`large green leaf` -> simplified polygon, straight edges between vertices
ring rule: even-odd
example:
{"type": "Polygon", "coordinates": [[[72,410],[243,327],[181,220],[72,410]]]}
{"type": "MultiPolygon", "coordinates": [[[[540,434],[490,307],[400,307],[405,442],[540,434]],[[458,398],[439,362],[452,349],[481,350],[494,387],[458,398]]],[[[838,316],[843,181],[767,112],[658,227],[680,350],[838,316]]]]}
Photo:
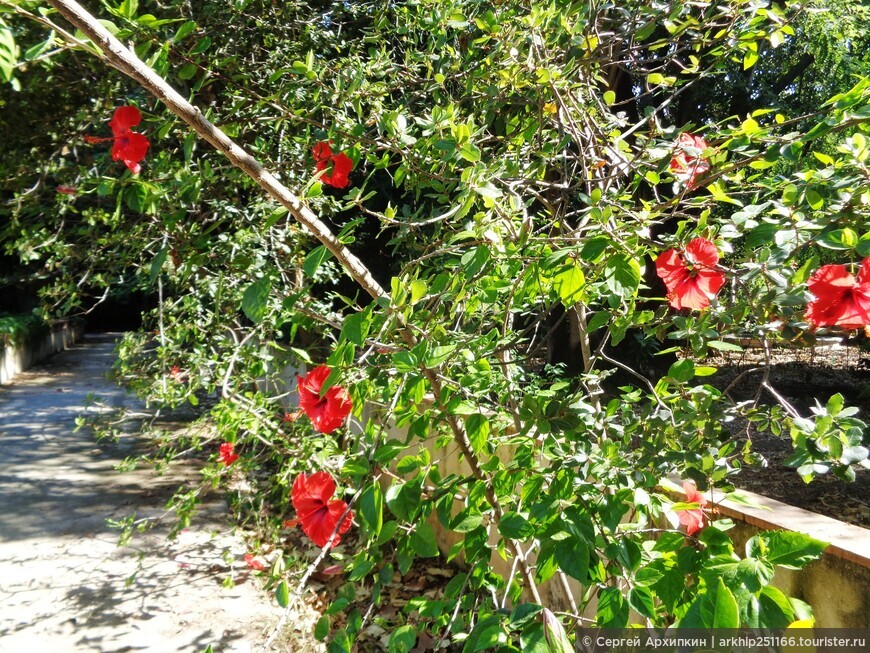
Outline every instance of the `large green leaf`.
{"type": "Polygon", "coordinates": [[[578,301],[580,292],[584,286],[585,278],[579,265],[571,259],[553,279],[554,288],[556,289],[562,302],[566,307],[570,306],[578,301]]]}
{"type": "Polygon", "coordinates": [[[800,569],[820,557],[828,544],[804,534],[792,531],[768,531],[755,536],[748,541],[746,547],[747,556],[769,561],[770,563],[791,569],[800,569]]]}
{"type": "Polygon", "coordinates": [[[740,624],[740,619],[737,601],[731,591],[726,587],[722,578],[718,578],[715,585],[698,595],[690,606],[686,614],[679,622],[680,628],[737,628],[740,624]]]}
{"type": "Polygon", "coordinates": [[[262,320],[268,307],[268,301],[271,288],[271,282],[268,277],[264,277],[254,282],[247,287],[243,294],[241,306],[242,310],[248,318],[254,322],[258,322],[262,320]]]}
{"type": "Polygon", "coordinates": [[[629,611],[629,604],[625,601],[620,589],[613,587],[607,587],[600,591],[598,595],[598,606],[596,618],[597,625],[604,628],[624,628],[628,625],[629,611]]]}
{"type": "Polygon", "coordinates": [[[466,431],[472,448],[475,453],[480,453],[485,447],[490,434],[490,426],[488,418],[480,413],[476,413],[468,416],[466,420],[466,431]]]}
{"type": "Polygon", "coordinates": [[[633,258],[623,254],[615,254],[608,258],[604,268],[605,285],[612,292],[624,298],[632,297],[637,292],[641,277],[641,271],[639,263],[633,258]]]}

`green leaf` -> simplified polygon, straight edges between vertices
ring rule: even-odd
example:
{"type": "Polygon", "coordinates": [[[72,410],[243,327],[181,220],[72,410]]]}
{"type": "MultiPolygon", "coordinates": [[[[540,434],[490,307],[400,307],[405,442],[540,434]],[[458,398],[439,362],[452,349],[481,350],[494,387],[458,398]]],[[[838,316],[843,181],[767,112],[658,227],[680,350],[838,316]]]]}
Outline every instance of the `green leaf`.
{"type": "Polygon", "coordinates": [[[450,357],[456,349],[456,345],[446,345],[433,347],[427,351],[424,361],[425,367],[431,369],[436,367],[442,363],[450,357]]]}
{"type": "Polygon", "coordinates": [[[637,291],[641,277],[641,269],[639,263],[628,255],[616,254],[608,258],[604,271],[606,287],[612,292],[624,298],[631,298],[637,291]]]}
{"type": "Polygon", "coordinates": [[[343,321],[340,339],[349,341],[358,346],[363,345],[369,332],[370,324],[370,314],[368,310],[364,310],[346,317],[343,321]]]}
{"type": "Polygon", "coordinates": [[[168,252],[168,247],[165,246],[159,250],[156,255],[150,266],[149,281],[152,285],[155,282],[163,267],[167,258],[168,252]]]}
{"type": "Polygon", "coordinates": [[[747,70],[755,65],[758,60],[759,56],[756,50],[747,50],[744,56],[743,63],[743,69],[747,70]]]}
{"type": "Polygon", "coordinates": [[[27,62],[37,58],[46,52],[47,52],[53,47],[55,40],[55,32],[52,30],[47,38],[43,41],[27,49],[24,54],[24,58],[27,62]]]}
{"type": "Polygon", "coordinates": [[[611,242],[608,238],[601,236],[596,236],[585,242],[580,252],[580,257],[584,260],[594,262],[603,254],[611,242]]]}
{"type": "Polygon", "coordinates": [[[242,310],[249,319],[256,323],[260,321],[264,316],[268,307],[268,301],[271,288],[271,280],[267,277],[263,277],[249,285],[243,294],[241,305],[242,310]]]}
{"type": "Polygon", "coordinates": [[[289,604],[289,588],[286,581],[282,580],[279,584],[276,590],[276,600],[278,604],[281,608],[286,608],[289,604]]]}
{"type": "Polygon", "coordinates": [[[388,653],[408,653],[415,647],[417,636],[414,626],[410,625],[405,625],[396,629],[391,633],[388,644],[388,653]]]}
{"type": "Polygon", "coordinates": [[[737,602],[734,596],[724,583],[720,576],[716,581],[716,585],[696,597],[679,623],[679,628],[737,628],[741,624],[737,602]]]}
{"type": "Polygon", "coordinates": [[[679,360],[670,366],[667,376],[673,379],[678,383],[683,383],[687,382],[693,378],[695,373],[695,369],[693,361],[686,359],[679,360]]]}
{"type": "Polygon", "coordinates": [[[361,517],[374,537],[376,538],[380,533],[383,525],[383,509],[384,499],[380,484],[378,482],[374,482],[365,489],[359,499],[360,511],[361,517]]]}
{"type": "Polygon", "coordinates": [[[489,247],[483,246],[477,246],[465,253],[461,258],[461,262],[465,269],[466,276],[469,278],[475,277],[482,269],[485,264],[489,261],[490,257],[489,247]]]}
{"type": "Polygon", "coordinates": [[[758,534],[749,540],[746,545],[747,556],[769,561],[770,563],[790,569],[801,569],[814,560],[819,558],[828,544],[802,533],[791,531],[770,531],[758,534]]]}
{"type": "Polygon", "coordinates": [[[587,330],[591,333],[604,326],[611,318],[611,314],[605,311],[596,312],[587,323],[587,330]]]}
{"type": "Polygon", "coordinates": [[[524,653],[552,653],[545,636],[543,624],[538,623],[534,623],[524,629],[520,636],[520,650],[524,653]]]}
{"type": "Polygon", "coordinates": [[[554,287],[558,293],[563,304],[568,307],[575,303],[579,299],[578,295],[584,284],[585,278],[581,269],[572,259],[568,263],[553,279],[554,287]]]}
{"type": "Polygon", "coordinates": [[[823,246],[829,249],[840,250],[848,250],[856,247],[859,243],[859,239],[857,233],[852,229],[847,227],[842,229],[831,230],[820,235],[817,241],[819,245],[823,246]]]}
{"type": "Polygon", "coordinates": [[[770,583],[774,575],[775,571],[774,566],[768,561],[758,559],[750,557],[742,560],[737,564],[736,569],[735,578],[741,582],[750,592],[758,592],[764,586],[770,583]]]}
{"type": "Polygon", "coordinates": [[[475,453],[483,452],[490,434],[490,425],[486,416],[477,413],[468,416],[466,420],[466,430],[472,449],[475,453]]]}
{"type": "Polygon", "coordinates": [[[19,50],[15,42],[13,34],[10,28],[0,19],[0,77],[4,82],[8,82],[12,81],[17,63],[19,50]]]}
{"type": "Polygon", "coordinates": [[[313,278],[318,268],[330,255],[329,251],[325,246],[321,245],[311,251],[306,257],[303,263],[302,268],[306,276],[313,278]]]}
{"type": "Polygon", "coordinates": [[[533,620],[542,610],[543,606],[532,603],[521,603],[514,608],[510,617],[510,623],[512,628],[522,628],[533,620]]]}
{"type": "Polygon", "coordinates": [[[422,477],[418,475],[415,479],[406,483],[397,483],[389,487],[386,493],[386,501],[387,505],[391,511],[397,518],[411,521],[415,515],[420,504],[422,489],[422,477]]]}
{"type": "Polygon", "coordinates": [[[576,538],[569,538],[555,542],[555,560],[560,568],[568,575],[584,584],[588,582],[589,556],[589,551],[587,545],[583,542],[576,538]]]}
{"type": "Polygon", "coordinates": [[[469,162],[474,163],[480,160],[481,156],[480,150],[471,142],[467,142],[460,148],[459,153],[462,158],[469,162]]]}
{"type": "Polygon", "coordinates": [[[411,297],[410,304],[415,304],[423,298],[427,294],[428,287],[425,281],[416,279],[411,282],[411,297]]]}
{"type": "Polygon", "coordinates": [[[403,373],[415,372],[418,368],[418,358],[411,352],[397,352],[392,355],[392,359],[397,371],[403,373]]]}
{"type": "Polygon", "coordinates": [[[476,652],[498,647],[507,643],[507,636],[502,625],[492,625],[480,632],[475,646],[473,650],[476,652]]]}
{"type": "Polygon", "coordinates": [[[619,588],[611,587],[607,587],[600,591],[598,597],[598,607],[596,617],[597,625],[604,628],[624,628],[628,625],[629,611],[629,606],[625,601],[619,588]]]}
{"type": "Polygon", "coordinates": [[[435,533],[433,527],[427,523],[419,523],[411,536],[411,545],[417,555],[423,558],[434,557],[438,556],[439,550],[435,533]]]}
{"type": "Polygon", "coordinates": [[[534,535],[535,530],[525,517],[516,512],[507,512],[503,514],[498,526],[498,530],[503,537],[510,539],[524,540],[534,535]]]}
{"type": "Polygon", "coordinates": [[[478,512],[468,512],[473,509],[468,509],[460,513],[459,513],[451,524],[451,530],[452,530],[458,533],[468,533],[478,528],[483,522],[483,515],[478,512]]]}
{"type": "Polygon", "coordinates": [[[643,616],[651,619],[655,619],[655,605],[654,598],[651,591],[647,587],[637,586],[630,589],[628,595],[628,603],[631,608],[643,616]]]}
{"type": "Polygon", "coordinates": [[[738,606],[735,598],[731,592],[725,585],[723,579],[719,577],[718,584],[713,606],[713,619],[711,627],[716,628],[738,628],[740,624],[738,606]]]}
{"type": "Polygon", "coordinates": [[[179,26],[172,40],[175,42],[178,42],[182,40],[197,29],[197,24],[193,21],[188,21],[179,26]]]}
{"type": "Polygon", "coordinates": [[[807,202],[813,210],[820,210],[824,205],[824,200],[820,194],[816,191],[812,189],[806,190],[805,198],[807,202]]]}
{"type": "Polygon", "coordinates": [[[714,349],[722,351],[727,351],[742,352],[743,348],[736,344],[723,341],[716,340],[712,340],[707,342],[708,346],[714,349]]]}
{"type": "Polygon", "coordinates": [[[318,621],[314,630],[314,637],[319,641],[323,641],[329,634],[331,626],[330,617],[324,614],[318,621]]]}
{"type": "Polygon", "coordinates": [[[196,74],[198,70],[197,64],[188,63],[181,67],[177,74],[178,78],[182,80],[189,80],[193,78],[196,74]]]}
{"type": "Polygon", "coordinates": [[[794,619],[794,610],[788,598],[779,590],[769,585],[762,589],[758,597],[758,612],[759,626],[763,628],[786,628],[794,619]]]}
{"type": "Polygon", "coordinates": [[[466,640],[462,649],[463,653],[471,653],[493,647],[507,641],[506,635],[502,626],[500,617],[493,615],[487,615],[479,620],[466,640]]]}

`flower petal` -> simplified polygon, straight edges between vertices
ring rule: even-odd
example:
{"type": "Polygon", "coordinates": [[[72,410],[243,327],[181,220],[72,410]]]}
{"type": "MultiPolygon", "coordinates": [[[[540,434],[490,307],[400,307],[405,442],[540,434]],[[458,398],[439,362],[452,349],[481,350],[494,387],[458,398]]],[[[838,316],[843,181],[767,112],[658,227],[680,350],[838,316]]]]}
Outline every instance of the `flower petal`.
{"type": "Polygon", "coordinates": [[[140,112],[136,106],[123,106],[117,108],[114,113],[112,118],[109,123],[113,133],[116,137],[128,131],[133,127],[141,123],[142,117],[140,112]]]}
{"type": "Polygon", "coordinates": [[[685,250],[695,264],[711,268],[717,266],[719,259],[719,255],[715,244],[704,238],[699,237],[692,240],[686,245],[685,250]]]}
{"type": "Polygon", "coordinates": [[[325,169],[328,164],[329,159],[332,157],[332,150],[329,142],[321,141],[316,144],[312,149],[312,153],[317,164],[317,170],[325,169]]]}

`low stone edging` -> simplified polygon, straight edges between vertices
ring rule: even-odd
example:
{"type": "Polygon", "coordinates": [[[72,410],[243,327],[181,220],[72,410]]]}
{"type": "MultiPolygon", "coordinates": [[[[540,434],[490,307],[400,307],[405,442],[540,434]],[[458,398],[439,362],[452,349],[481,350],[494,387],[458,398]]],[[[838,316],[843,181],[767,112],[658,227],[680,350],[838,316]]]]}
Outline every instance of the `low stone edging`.
{"type": "Polygon", "coordinates": [[[49,325],[49,332],[35,344],[26,341],[19,344],[0,344],[0,385],[10,383],[15,375],[27,369],[34,364],[56,353],[62,351],[81,339],[84,333],[83,326],[79,324],[64,320],[56,320],[49,325]]]}

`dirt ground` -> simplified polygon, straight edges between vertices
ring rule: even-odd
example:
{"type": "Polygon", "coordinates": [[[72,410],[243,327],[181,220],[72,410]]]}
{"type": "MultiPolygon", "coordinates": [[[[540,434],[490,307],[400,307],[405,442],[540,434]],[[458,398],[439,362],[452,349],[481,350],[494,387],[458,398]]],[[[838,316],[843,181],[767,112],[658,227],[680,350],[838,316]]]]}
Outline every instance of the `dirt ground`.
{"type": "Polygon", "coordinates": [[[0,519],[0,653],[55,651],[67,653],[92,652],[202,653],[210,644],[214,653],[278,652],[317,650],[300,641],[293,631],[309,637],[318,616],[308,605],[301,605],[288,620],[290,627],[268,650],[262,647],[282,612],[245,562],[246,542],[233,532],[221,494],[207,495],[192,525],[171,542],[166,538],[171,519],[158,520],[157,527],[135,536],[129,546],[117,547],[119,532],[107,526],[107,519],[121,520],[134,513],[137,519],[162,517],[167,500],[182,482],[199,479],[195,461],[159,477],[149,468],[118,474],[116,464],[136,451],[137,441],[133,436],[97,443],[87,429],[74,430],[76,416],[84,414],[89,394],[98,395],[108,408],[137,407],[133,399],[103,377],[114,360],[114,338],[89,337],[85,342],[16,377],[12,385],[0,388],[0,441],[3,453],[0,487],[4,507],[0,519]]]}
{"type": "MultiPolygon", "coordinates": [[[[770,353],[770,384],[803,414],[808,416],[817,399],[823,406],[834,393],[842,393],[847,405],[859,408],[859,418],[870,424],[870,349],[867,344],[849,343],[800,349],[773,349],[770,353]]],[[[756,492],[783,502],[870,529],[870,470],[856,467],[856,481],[850,484],[831,475],[819,477],[807,485],[793,469],[782,463],[793,452],[789,434],[778,437],[768,433],[751,432],[753,447],[767,459],[767,466],[763,468],[744,468],[733,481],[737,487],[756,492]]],[[[748,400],[755,397],[762,374],[760,368],[766,363],[763,350],[747,347],[744,352],[718,356],[708,362],[720,369],[710,380],[718,388],[726,388],[743,375],[729,392],[736,400],[748,400]]],[[[773,399],[766,391],[760,394],[762,402],[772,403],[773,399]]],[[[870,445],[869,433],[864,446],[870,445]]]]}

